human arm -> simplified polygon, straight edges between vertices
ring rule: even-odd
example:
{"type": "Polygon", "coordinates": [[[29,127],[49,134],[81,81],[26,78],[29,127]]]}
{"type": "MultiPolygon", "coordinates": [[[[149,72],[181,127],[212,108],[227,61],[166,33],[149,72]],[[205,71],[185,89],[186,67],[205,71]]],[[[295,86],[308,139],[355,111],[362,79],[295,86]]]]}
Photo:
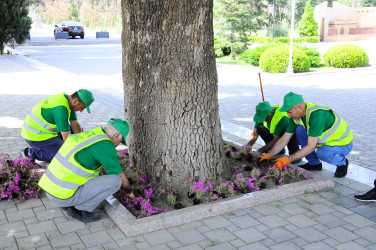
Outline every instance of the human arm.
{"type": "Polygon", "coordinates": [[[258,150],[259,153],[261,154],[269,151],[275,144],[280,138],[279,136],[274,135],[274,138],[268,143],[264,146],[259,149],[258,150]]]}
{"type": "Polygon", "coordinates": [[[254,128],[254,129],[248,141],[248,145],[251,146],[253,146],[256,141],[258,137],[257,128],[254,128]]]}
{"type": "Polygon", "coordinates": [[[306,146],[299,150],[295,153],[289,156],[289,158],[291,162],[296,160],[301,159],[314,151],[317,145],[318,139],[318,137],[312,137],[308,136],[308,142],[306,146]]]}
{"type": "Polygon", "coordinates": [[[70,123],[71,128],[73,132],[73,134],[77,134],[82,132],[82,128],[79,122],[77,121],[79,120],[71,120],[70,123]]]}
{"type": "Polygon", "coordinates": [[[293,135],[293,133],[287,133],[287,132],[280,138],[279,138],[272,148],[270,152],[270,154],[272,157],[278,154],[287,144],[293,135]]]}
{"type": "Polygon", "coordinates": [[[122,181],[121,188],[124,192],[125,193],[125,197],[127,197],[133,200],[135,197],[132,190],[130,183],[128,179],[124,173],[120,173],[119,176],[120,176],[122,181]]]}
{"type": "Polygon", "coordinates": [[[69,132],[60,132],[62,136],[64,143],[68,137],[71,133],[69,132]]]}

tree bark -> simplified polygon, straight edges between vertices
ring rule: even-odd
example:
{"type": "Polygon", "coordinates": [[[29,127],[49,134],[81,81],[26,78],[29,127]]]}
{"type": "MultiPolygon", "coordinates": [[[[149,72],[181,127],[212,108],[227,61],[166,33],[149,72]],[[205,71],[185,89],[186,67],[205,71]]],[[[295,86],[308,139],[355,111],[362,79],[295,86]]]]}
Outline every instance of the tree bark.
{"type": "Polygon", "coordinates": [[[154,1],[138,0],[122,0],[122,9],[123,31],[122,35],[123,57],[123,75],[125,106],[125,117],[130,125],[130,133],[127,138],[130,154],[130,164],[145,171],[152,183],[158,183],[162,186],[168,184],[181,191],[189,176],[201,180],[214,181],[219,178],[224,166],[222,136],[219,115],[217,75],[213,45],[213,0],[193,0],[187,1],[165,0],[154,1]]]}

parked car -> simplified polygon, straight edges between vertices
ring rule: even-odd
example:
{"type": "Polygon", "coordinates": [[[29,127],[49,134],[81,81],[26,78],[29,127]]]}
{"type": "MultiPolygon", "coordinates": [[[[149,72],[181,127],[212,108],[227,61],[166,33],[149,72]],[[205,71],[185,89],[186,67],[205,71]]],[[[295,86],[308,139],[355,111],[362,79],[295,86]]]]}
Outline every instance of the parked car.
{"type": "Polygon", "coordinates": [[[81,40],[82,38],[83,40],[85,35],[84,28],[80,23],[76,22],[65,21],[63,22],[58,23],[60,24],[55,25],[54,34],[55,37],[55,33],[62,32],[66,31],[70,37],[75,38],[76,36],[80,36],[81,40]]]}

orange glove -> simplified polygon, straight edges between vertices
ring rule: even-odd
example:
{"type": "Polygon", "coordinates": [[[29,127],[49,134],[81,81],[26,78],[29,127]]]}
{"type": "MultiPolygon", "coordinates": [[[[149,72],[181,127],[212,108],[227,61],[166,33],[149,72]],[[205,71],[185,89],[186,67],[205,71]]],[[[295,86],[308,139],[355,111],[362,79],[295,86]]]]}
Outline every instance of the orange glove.
{"type": "Polygon", "coordinates": [[[290,162],[291,164],[291,162],[288,156],[284,157],[283,157],[276,159],[276,160],[273,166],[274,166],[279,169],[283,169],[284,167],[285,166],[289,164],[290,162]]]}
{"type": "Polygon", "coordinates": [[[261,156],[259,156],[257,158],[258,162],[261,162],[265,160],[271,160],[272,158],[272,157],[269,153],[261,156]]]}

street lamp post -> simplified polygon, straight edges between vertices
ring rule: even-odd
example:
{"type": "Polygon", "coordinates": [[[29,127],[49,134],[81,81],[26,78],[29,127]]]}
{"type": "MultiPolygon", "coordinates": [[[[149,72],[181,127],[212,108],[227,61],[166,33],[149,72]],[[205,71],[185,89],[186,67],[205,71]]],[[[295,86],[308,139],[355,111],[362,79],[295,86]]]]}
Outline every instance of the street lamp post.
{"type": "Polygon", "coordinates": [[[295,7],[295,0],[291,0],[291,21],[290,38],[290,50],[289,59],[289,63],[287,71],[288,75],[292,75],[294,74],[292,62],[293,46],[293,41],[294,25],[295,7]]]}

